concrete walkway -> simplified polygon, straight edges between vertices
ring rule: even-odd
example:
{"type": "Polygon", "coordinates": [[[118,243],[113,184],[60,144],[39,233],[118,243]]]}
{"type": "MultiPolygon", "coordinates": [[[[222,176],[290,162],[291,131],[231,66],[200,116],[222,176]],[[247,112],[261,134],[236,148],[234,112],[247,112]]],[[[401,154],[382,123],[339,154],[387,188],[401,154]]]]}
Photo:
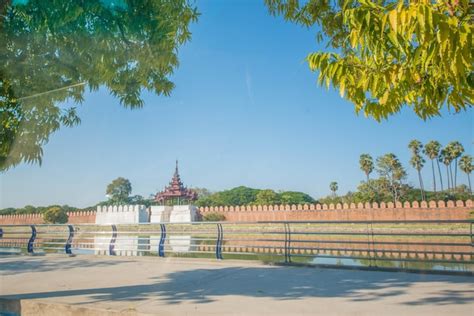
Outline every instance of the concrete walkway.
{"type": "Polygon", "coordinates": [[[66,256],[49,255],[45,256],[12,256],[0,258],[0,309],[21,309],[22,315],[146,315],[150,314],[169,315],[377,315],[474,315],[474,278],[466,276],[435,275],[313,268],[268,266],[249,261],[221,261],[198,259],[178,259],[143,257],[107,257],[79,256],[71,258],[66,256]]]}

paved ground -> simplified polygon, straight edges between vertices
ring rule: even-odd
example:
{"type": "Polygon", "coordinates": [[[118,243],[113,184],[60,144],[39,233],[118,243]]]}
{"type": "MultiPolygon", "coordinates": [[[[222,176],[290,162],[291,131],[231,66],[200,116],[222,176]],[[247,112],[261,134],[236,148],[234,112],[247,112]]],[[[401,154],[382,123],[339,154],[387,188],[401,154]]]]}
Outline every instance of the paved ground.
{"type": "Polygon", "coordinates": [[[291,315],[295,314],[328,315],[474,315],[474,278],[466,276],[453,276],[293,267],[266,266],[256,262],[238,261],[221,261],[194,259],[168,259],[145,257],[104,257],[84,256],[72,257],[51,255],[42,257],[12,256],[0,258],[0,297],[4,299],[0,303],[0,308],[13,300],[21,299],[22,315],[136,315],[156,314],[165,315],[291,315]]]}

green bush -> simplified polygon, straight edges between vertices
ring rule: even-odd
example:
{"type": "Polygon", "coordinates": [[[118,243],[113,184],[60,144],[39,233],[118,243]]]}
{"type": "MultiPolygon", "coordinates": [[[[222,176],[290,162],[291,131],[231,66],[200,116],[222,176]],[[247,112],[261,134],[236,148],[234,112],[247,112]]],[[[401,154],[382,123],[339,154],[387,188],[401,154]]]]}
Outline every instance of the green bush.
{"type": "Polygon", "coordinates": [[[68,217],[67,212],[63,209],[59,207],[52,207],[47,210],[43,215],[43,219],[44,219],[46,223],[59,224],[63,224],[68,222],[68,217]]]}
{"type": "Polygon", "coordinates": [[[203,221],[213,221],[211,222],[218,221],[224,221],[226,216],[220,213],[208,213],[203,216],[203,221]]]}

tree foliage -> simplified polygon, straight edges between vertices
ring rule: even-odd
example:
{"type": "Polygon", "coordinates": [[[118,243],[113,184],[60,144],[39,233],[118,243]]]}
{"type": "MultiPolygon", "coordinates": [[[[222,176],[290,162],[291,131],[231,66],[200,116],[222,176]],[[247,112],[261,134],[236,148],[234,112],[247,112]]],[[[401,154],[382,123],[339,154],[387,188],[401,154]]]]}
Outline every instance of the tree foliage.
{"type": "Polygon", "coordinates": [[[448,144],[447,149],[448,147],[449,154],[454,162],[454,170],[455,168],[454,175],[454,187],[458,186],[457,185],[457,178],[458,160],[464,152],[465,151],[463,145],[458,141],[453,141],[448,144]]]}
{"type": "Polygon", "coordinates": [[[474,171],[473,159],[472,156],[468,155],[465,155],[461,157],[459,164],[461,170],[467,174],[469,174],[473,171],[474,171]]]}
{"type": "Polygon", "coordinates": [[[178,65],[177,51],[180,45],[190,39],[189,24],[197,19],[196,9],[185,0],[167,1],[163,0],[111,1],[86,0],[82,1],[41,0],[8,2],[0,8],[0,170],[4,170],[23,162],[41,162],[43,145],[48,141],[49,135],[63,126],[73,126],[80,122],[75,106],[59,107],[59,103],[70,100],[77,104],[81,102],[86,88],[96,90],[101,86],[106,87],[125,107],[132,108],[142,107],[141,90],[146,89],[160,95],[169,95],[174,84],[168,79],[178,65]]]}
{"type": "MultiPolygon", "coordinates": [[[[387,179],[378,177],[380,178],[370,179],[369,182],[364,181],[360,183],[355,192],[348,192],[343,195],[335,196],[331,194],[325,197],[318,199],[320,203],[332,204],[341,203],[353,203],[394,202],[393,193],[387,179]]],[[[464,185],[459,185],[456,189],[450,192],[442,192],[424,191],[426,201],[436,200],[434,201],[441,200],[445,201],[452,200],[463,200],[472,199],[472,196],[469,190],[469,188],[464,185]]],[[[422,201],[421,196],[421,190],[403,182],[397,187],[398,193],[397,201],[401,202],[410,201],[408,202],[418,201],[422,201]]]]}
{"type": "Polygon", "coordinates": [[[465,155],[460,158],[459,165],[460,169],[467,175],[469,187],[469,191],[471,192],[472,195],[472,189],[470,177],[471,172],[474,171],[473,159],[472,156],[468,155],[465,155]]]}
{"type": "Polygon", "coordinates": [[[207,197],[199,198],[196,203],[199,206],[224,206],[258,205],[281,204],[297,204],[314,203],[315,201],[312,197],[307,194],[300,192],[289,191],[277,192],[268,189],[262,190],[250,188],[243,186],[214,193],[207,197]]]}
{"type": "Polygon", "coordinates": [[[331,191],[334,197],[335,195],[336,197],[336,193],[338,189],[338,183],[334,181],[332,182],[331,182],[329,186],[331,191]]]}
{"type": "Polygon", "coordinates": [[[62,224],[67,223],[68,219],[68,217],[67,213],[63,208],[59,207],[51,207],[53,208],[49,208],[43,215],[43,218],[46,223],[58,224],[62,224]]]}
{"type": "Polygon", "coordinates": [[[76,208],[77,207],[72,207],[68,205],[58,205],[40,206],[36,207],[31,205],[26,205],[26,206],[18,208],[8,207],[10,208],[5,208],[0,210],[0,215],[11,215],[34,214],[43,214],[48,210],[52,208],[56,207],[60,208],[66,212],[72,212],[91,209],[91,207],[88,207],[84,209],[76,208]]]}
{"type": "Polygon", "coordinates": [[[307,194],[302,192],[292,191],[286,191],[282,192],[279,192],[278,195],[279,199],[275,203],[282,204],[306,204],[315,203],[316,201],[311,196],[307,194]]]}
{"type": "Polygon", "coordinates": [[[111,202],[115,204],[125,204],[129,202],[129,197],[132,191],[132,187],[129,180],[121,177],[119,177],[111,182],[106,189],[106,193],[109,197],[111,202]]]}
{"type": "Polygon", "coordinates": [[[394,201],[398,201],[402,187],[402,180],[406,178],[406,172],[403,166],[395,154],[389,153],[377,158],[377,171],[380,177],[384,180],[382,184],[386,185],[386,190],[390,191],[392,195],[394,201]]]}
{"type": "Polygon", "coordinates": [[[224,214],[212,212],[204,215],[202,219],[204,221],[209,221],[214,222],[223,221],[226,219],[224,214]]]}
{"type": "Polygon", "coordinates": [[[266,190],[261,190],[257,193],[255,202],[254,203],[258,205],[270,205],[275,204],[279,202],[279,199],[278,195],[275,191],[268,189],[264,189],[266,190]]]}
{"type": "Polygon", "coordinates": [[[432,171],[433,183],[433,187],[435,192],[437,191],[436,186],[436,177],[434,165],[434,161],[436,160],[439,173],[440,180],[441,186],[441,190],[443,190],[443,185],[441,172],[438,159],[441,147],[441,144],[437,141],[432,140],[427,143],[424,147],[423,151],[426,156],[431,160],[432,171]]]}
{"type": "Polygon", "coordinates": [[[419,141],[415,139],[408,144],[408,147],[411,151],[412,155],[410,160],[410,164],[413,168],[417,170],[422,200],[425,200],[424,189],[424,183],[422,178],[421,171],[426,161],[425,160],[421,155],[421,153],[423,149],[423,144],[419,141]]]}
{"type": "Polygon", "coordinates": [[[424,147],[424,152],[430,160],[433,160],[438,158],[440,149],[441,149],[441,144],[437,141],[431,140],[433,141],[429,141],[424,147]]]}
{"type": "Polygon", "coordinates": [[[191,188],[191,190],[197,193],[199,199],[200,198],[204,198],[209,197],[212,193],[211,191],[206,188],[194,187],[195,188],[191,188]]]}
{"type": "Polygon", "coordinates": [[[368,182],[370,174],[372,173],[374,169],[374,165],[373,158],[368,154],[361,154],[360,156],[359,163],[360,169],[366,174],[367,180],[368,182]]]}
{"type": "Polygon", "coordinates": [[[214,193],[207,197],[199,198],[196,203],[199,206],[214,206],[237,205],[246,205],[250,204],[256,200],[256,196],[259,191],[258,189],[249,188],[244,186],[240,186],[235,188],[214,193]]]}
{"type": "Polygon", "coordinates": [[[456,112],[472,106],[474,98],[474,85],[472,39],[473,27],[468,0],[444,1],[439,0],[433,1],[424,0],[416,1],[335,1],[309,0],[304,2],[297,0],[265,0],[272,14],[282,14],[285,19],[307,26],[318,25],[322,31],[318,35],[319,39],[325,38],[333,50],[328,52],[316,52],[308,55],[307,60],[311,70],[319,72],[318,83],[329,88],[331,83],[340,93],[354,104],[357,113],[361,112],[378,120],[384,119],[399,111],[405,106],[411,107],[422,120],[439,114],[444,105],[456,112]]]}

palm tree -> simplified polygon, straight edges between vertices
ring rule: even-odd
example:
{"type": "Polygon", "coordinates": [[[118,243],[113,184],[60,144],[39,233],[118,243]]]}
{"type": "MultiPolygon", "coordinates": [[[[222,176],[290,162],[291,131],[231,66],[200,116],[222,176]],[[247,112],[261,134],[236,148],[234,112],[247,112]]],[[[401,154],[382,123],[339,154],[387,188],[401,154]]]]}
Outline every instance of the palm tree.
{"type": "Polygon", "coordinates": [[[419,182],[420,182],[421,196],[422,200],[425,200],[425,198],[423,182],[421,174],[421,169],[423,168],[425,161],[420,155],[416,155],[414,154],[410,160],[410,164],[417,170],[418,174],[419,182]]]}
{"type": "Polygon", "coordinates": [[[413,141],[412,139],[408,145],[408,147],[412,152],[413,153],[419,153],[421,149],[422,151],[423,146],[421,142],[415,139],[413,141]]]}
{"type": "Polygon", "coordinates": [[[464,153],[464,149],[463,145],[459,142],[457,141],[453,141],[448,144],[450,153],[451,156],[454,161],[455,165],[454,180],[454,188],[456,188],[457,184],[457,176],[458,158],[464,153]]]}
{"type": "Polygon", "coordinates": [[[468,155],[463,155],[465,156],[462,156],[459,162],[459,166],[462,171],[465,172],[468,178],[469,188],[471,194],[472,194],[472,190],[470,178],[470,174],[474,169],[473,160],[472,156],[468,155]]]}
{"type": "Polygon", "coordinates": [[[336,196],[336,192],[338,189],[338,183],[334,181],[332,183],[331,181],[329,188],[330,186],[330,190],[332,191],[334,197],[336,196]]]}
{"type": "Polygon", "coordinates": [[[360,163],[360,168],[366,175],[367,179],[367,183],[369,183],[369,176],[372,171],[373,171],[374,167],[374,163],[372,157],[368,154],[361,154],[360,156],[359,165],[360,163]]]}
{"type": "Polygon", "coordinates": [[[448,191],[451,190],[451,185],[449,169],[449,165],[451,164],[452,160],[451,156],[448,151],[446,146],[445,148],[441,149],[439,159],[439,161],[445,165],[446,166],[447,180],[448,191]]]}
{"type": "Polygon", "coordinates": [[[420,186],[422,200],[425,200],[423,182],[421,174],[421,169],[423,168],[425,161],[421,156],[420,153],[423,148],[423,146],[421,142],[417,140],[411,140],[408,146],[412,153],[412,157],[410,161],[410,164],[417,170],[420,186]]]}
{"type": "Polygon", "coordinates": [[[433,184],[435,194],[437,190],[436,187],[436,179],[434,165],[434,160],[436,160],[438,168],[440,179],[441,191],[443,191],[443,185],[441,171],[438,158],[441,146],[439,142],[433,140],[427,143],[424,148],[424,152],[427,157],[431,160],[433,179],[433,184]]]}

